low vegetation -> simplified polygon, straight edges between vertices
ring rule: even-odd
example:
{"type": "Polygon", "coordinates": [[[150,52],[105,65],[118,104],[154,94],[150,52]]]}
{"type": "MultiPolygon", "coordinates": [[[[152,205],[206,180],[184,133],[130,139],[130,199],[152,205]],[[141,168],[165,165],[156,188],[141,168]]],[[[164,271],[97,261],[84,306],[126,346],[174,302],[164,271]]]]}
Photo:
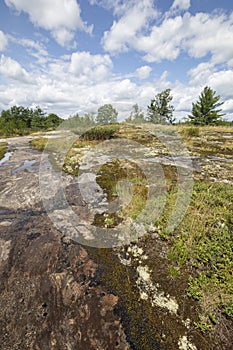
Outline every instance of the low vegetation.
{"type": "Polygon", "coordinates": [[[112,124],[109,125],[106,125],[96,126],[92,128],[89,129],[82,134],[80,138],[82,140],[89,141],[93,141],[93,140],[97,141],[102,140],[100,141],[107,140],[108,140],[114,137],[119,130],[121,126],[112,124]]]}
{"type": "Polygon", "coordinates": [[[6,153],[7,147],[7,143],[5,142],[0,142],[0,159],[2,159],[3,158],[5,153],[6,153]]]}
{"type": "MultiPolygon", "coordinates": [[[[195,175],[195,181],[191,201],[186,214],[181,224],[171,234],[166,231],[168,219],[177,199],[177,175],[175,166],[166,165],[162,167],[166,178],[167,192],[166,205],[160,218],[153,225],[168,247],[169,273],[175,279],[188,273],[189,278],[187,282],[187,295],[198,302],[201,308],[200,320],[195,323],[196,328],[203,332],[210,331],[219,320],[219,315],[223,314],[227,317],[233,317],[233,281],[232,277],[233,265],[233,222],[232,218],[233,206],[233,190],[232,185],[221,181],[212,181],[207,174],[204,180],[195,175]]],[[[126,217],[133,219],[139,214],[148,197],[147,181],[143,172],[129,162],[115,159],[111,162],[105,164],[98,170],[97,181],[106,194],[109,202],[114,202],[120,194],[125,200],[129,197],[129,203],[116,213],[105,213],[96,215],[94,224],[104,227],[114,227],[126,217]],[[129,187],[124,185],[125,179],[132,184],[132,190],[129,194],[129,187]]],[[[99,126],[89,130],[79,139],[73,145],[66,158],[63,166],[64,170],[74,175],[78,174],[78,160],[83,154],[84,150],[106,139],[117,137],[127,138],[138,142],[158,152],[157,155],[167,153],[156,137],[145,131],[143,126],[126,125],[117,125],[99,126]]],[[[178,126],[176,128],[181,134],[191,153],[202,157],[208,154],[222,157],[227,160],[232,154],[232,127],[212,127],[178,126]]],[[[47,141],[41,138],[30,142],[37,149],[42,149],[47,141]]],[[[109,285],[121,294],[113,280],[109,285]]],[[[100,261],[108,258],[112,260],[112,254],[108,253],[105,258],[101,255],[100,261]]],[[[131,309],[131,303],[128,299],[124,301],[131,309]]],[[[218,170],[220,179],[222,169],[218,170]]],[[[132,300],[136,299],[132,295],[132,300]]]]}
{"type": "Polygon", "coordinates": [[[2,111],[0,117],[0,135],[6,136],[17,135],[26,135],[34,131],[43,130],[52,130],[59,126],[63,120],[53,113],[46,115],[39,106],[34,109],[28,108],[21,106],[14,106],[9,109],[2,111]]]}

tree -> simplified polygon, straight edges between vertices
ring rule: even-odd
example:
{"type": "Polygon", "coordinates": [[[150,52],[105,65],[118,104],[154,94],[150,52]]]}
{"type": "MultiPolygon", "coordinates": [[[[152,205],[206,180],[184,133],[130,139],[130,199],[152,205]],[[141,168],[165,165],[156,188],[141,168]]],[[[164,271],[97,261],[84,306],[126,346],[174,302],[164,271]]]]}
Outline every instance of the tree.
{"type": "Polygon", "coordinates": [[[173,124],[175,120],[173,116],[174,106],[170,104],[168,104],[172,101],[173,97],[170,95],[171,89],[167,89],[157,94],[154,99],[151,100],[151,104],[148,107],[148,121],[149,121],[156,124],[163,124],[168,123],[173,124]]]}
{"type": "Polygon", "coordinates": [[[132,110],[129,117],[125,119],[127,120],[124,121],[131,123],[144,123],[146,121],[144,117],[144,115],[142,111],[139,107],[138,104],[134,104],[132,107],[132,110]]]}
{"type": "Polygon", "coordinates": [[[59,126],[63,121],[64,120],[55,114],[54,113],[50,113],[46,118],[45,122],[46,128],[53,129],[59,126]]]}
{"type": "Polygon", "coordinates": [[[220,96],[219,95],[215,96],[216,92],[210,88],[211,87],[206,86],[199,96],[199,100],[197,102],[193,103],[192,104],[192,114],[187,116],[189,117],[191,123],[197,125],[201,125],[216,124],[216,122],[225,114],[221,114],[221,109],[216,109],[221,106],[224,102],[218,102],[220,98],[220,96]]]}
{"type": "Polygon", "coordinates": [[[42,109],[38,106],[37,106],[33,112],[31,123],[31,128],[35,130],[45,129],[46,127],[46,118],[45,114],[42,109]]]}
{"type": "Polygon", "coordinates": [[[117,122],[117,117],[118,113],[116,109],[115,110],[111,104],[106,104],[100,107],[99,106],[98,113],[96,118],[96,122],[100,124],[108,124],[117,122]]]}

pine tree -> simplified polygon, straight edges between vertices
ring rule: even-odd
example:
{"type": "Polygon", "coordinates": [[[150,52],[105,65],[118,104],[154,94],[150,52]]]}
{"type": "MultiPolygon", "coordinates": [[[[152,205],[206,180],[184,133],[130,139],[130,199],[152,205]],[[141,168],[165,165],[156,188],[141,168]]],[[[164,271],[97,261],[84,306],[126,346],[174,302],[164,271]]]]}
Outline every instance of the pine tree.
{"type": "Polygon", "coordinates": [[[172,101],[173,97],[170,95],[171,89],[167,89],[157,94],[154,99],[151,100],[151,103],[149,107],[148,105],[148,121],[149,121],[156,124],[164,124],[168,123],[173,124],[175,120],[173,116],[174,106],[170,104],[168,104],[172,101]]]}
{"type": "Polygon", "coordinates": [[[221,109],[216,109],[221,106],[224,102],[217,102],[221,99],[219,95],[215,96],[216,92],[209,87],[207,85],[201,93],[197,102],[193,103],[192,104],[192,114],[187,116],[189,117],[191,123],[195,125],[203,125],[216,124],[217,122],[224,114],[221,114],[221,109]]]}

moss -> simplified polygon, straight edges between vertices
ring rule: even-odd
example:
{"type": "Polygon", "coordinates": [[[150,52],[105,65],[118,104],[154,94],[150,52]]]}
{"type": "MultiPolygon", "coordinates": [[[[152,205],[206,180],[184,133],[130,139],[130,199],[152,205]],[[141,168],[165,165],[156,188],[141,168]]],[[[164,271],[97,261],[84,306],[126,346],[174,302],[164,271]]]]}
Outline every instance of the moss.
{"type": "MultiPolygon", "coordinates": [[[[90,255],[101,267],[101,273],[99,276],[99,282],[107,286],[109,291],[116,294],[120,297],[120,302],[116,311],[122,318],[123,325],[127,335],[127,339],[131,345],[132,349],[149,350],[159,348],[162,340],[162,336],[159,330],[161,326],[158,326],[158,317],[151,306],[149,302],[141,300],[140,299],[139,291],[135,283],[135,273],[133,268],[121,264],[115,254],[111,249],[97,249],[86,247],[90,255]]],[[[172,339],[167,339],[168,343],[172,342],[172,339]]],[[[172,348],[172,344],[168,344],[168,348],[172,348]]]]}
{"type": "Polygon", "coordinates": [[[97,182],[107,195],[108,202],[112,202],[118,198],[118,194],[120,191],[120,196],[123,201],[122,205],[120,204],[118,208],[118,214],[117,212],[119,218],[128,217],[135,218],[139,214],[140,214],[145,205],[148,195],[147,180],[145,175],[141,169],[134,163],[127,160],[119,159],[113,159],[113,161],[107,163],[102,166],[99,171],[97,175],[97,182]],[[132,188],[132,191],[129,190],[132,188]],[[124,184],[124,180],[126,181],[124,184]]]}

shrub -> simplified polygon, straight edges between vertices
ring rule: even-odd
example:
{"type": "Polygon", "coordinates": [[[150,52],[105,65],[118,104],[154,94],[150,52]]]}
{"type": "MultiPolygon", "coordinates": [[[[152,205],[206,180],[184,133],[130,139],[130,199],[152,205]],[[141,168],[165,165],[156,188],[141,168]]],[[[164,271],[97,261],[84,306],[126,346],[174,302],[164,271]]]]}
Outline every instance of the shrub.
{"type": "Polygon", "coordinates": [[[108,140],[114,137],[114,136],[119,130],[120,127],[117,125],[108,125],[106,126],[97,126],[88,130],[84,133],[82,134],[80,138],[84,140],[92,141],[93,140],[108,140]]]}
{"type": "Polygon", "coordinates": [[[198,127],[188,127],[190,128],[186,128],[182,130],[182,132],[183,136],[188,137],[199,137],[200,135],[200,131],[198,127]]]}

